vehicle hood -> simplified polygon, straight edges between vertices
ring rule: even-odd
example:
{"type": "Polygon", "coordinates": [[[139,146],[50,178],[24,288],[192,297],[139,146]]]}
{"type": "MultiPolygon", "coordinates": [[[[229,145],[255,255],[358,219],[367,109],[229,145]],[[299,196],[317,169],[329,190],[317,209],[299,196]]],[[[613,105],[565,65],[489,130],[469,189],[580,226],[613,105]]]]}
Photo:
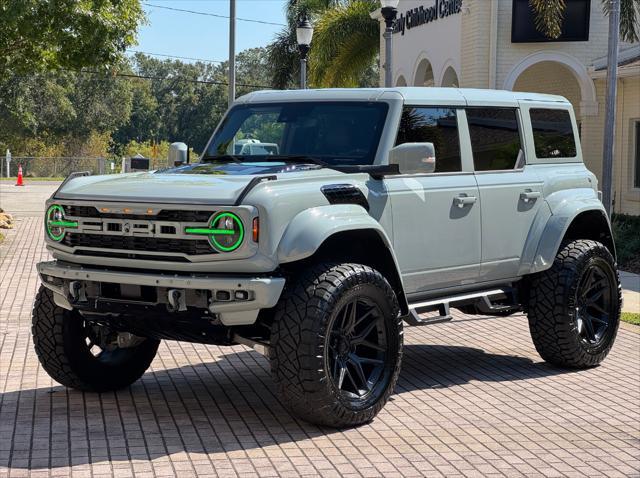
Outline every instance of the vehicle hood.
{"type": "Polygon", "coordinates": [[[192,165],[152,172],[76,177],[63,184],[54,195],[54,199],[123,202],[230,205],[235,204],[241,194],[254,178],[267,176],[281,178],[311,177],[340,174],[314,165],[270,164],[263,163],[245,164],[235,164],[213,167],[209,165],[205,167],[199,163],[192,165]]]}
{"type": "Polygon", "coordinates": [[[129,201],[147,203],[178,203],[230,205],[235,203],[242,191],[249,183],[254,176],[241,175],[227,176],[187,174],[171,174],[134,173],[128,174],[77,177],[63,185],[54,195],[54,199],[105,201],[129,201]]]}

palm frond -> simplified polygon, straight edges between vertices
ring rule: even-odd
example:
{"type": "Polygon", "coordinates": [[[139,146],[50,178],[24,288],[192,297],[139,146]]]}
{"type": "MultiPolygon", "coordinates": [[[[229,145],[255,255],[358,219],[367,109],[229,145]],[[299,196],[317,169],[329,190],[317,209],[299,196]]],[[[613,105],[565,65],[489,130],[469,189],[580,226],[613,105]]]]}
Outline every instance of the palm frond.
{"type": "Polygon", "coordinates": [[[549,38],[556,39],[560,36],[562,32],[561,28],[564,17],[566,6],[565,0],[529,0],[529,4],[533,11],[536,29],[549,38]]]}
{"type": "Polygon", "coordinates": [[[316,24],[313,45],[310,54],[310,79],[314,85],[323,87],[348,86],[355,86],[364,71],[375,59],[378,51],[379,41],[379,23],[370,17],[370,13],[376,8],[376,3],[365,0],[354,0],[347,3],[341,3],[326,11],[316,24]]]}
{"type": "MultiPolygon", "coordinates": [[[[632,42],[638,42],[640,39],[640,0],[621,0],[620,7],[620,36],[623,41],[632,42]]],[[[610,11],[610,0],[603,0],[603,12],[608,15],[610,11]]]]}
{"type": "Polygon", "coordinates": [[[297,43],[295,37],[295,32],[288,29],[283,29],[272,43],[267,46],[267,51],[272,87],[276,89],[284,89],[292,86],[299,72],[299,55],[297,51],[297,43]]]}
{"type": "Polygon", "coordinates": [[[377,45],[372,46],[365,33],[359,32],[355,32],[352,37],[353,44],[346,44],[340,47],[335,58],[323,73],[321,81],[317,83],[317,86],[328,87],[359,87],[363,73],[369,68],[376,57],[377,51],[377,45]]]}

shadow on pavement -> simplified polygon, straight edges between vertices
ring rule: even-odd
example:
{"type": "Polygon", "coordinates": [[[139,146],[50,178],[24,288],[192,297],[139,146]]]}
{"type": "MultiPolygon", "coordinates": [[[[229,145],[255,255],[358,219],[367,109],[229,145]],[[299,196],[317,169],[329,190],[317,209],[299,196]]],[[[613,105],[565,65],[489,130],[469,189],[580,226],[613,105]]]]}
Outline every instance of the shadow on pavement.
{"type": "MultiPolygon", "coordinates": [[[[0,468],[44,469],[112,461],[147,460],[182,452],[215,454],[280,445],[331,434],[334,430],[307,424],[290,415],[275,397],[266,362],[254,352],[245,350],[224,355],[217,361],[146,373],[142,379],[129,388],[115,393],[86,394],[59,386],[0,393],[0,468]]],[[[567,372],[523,357],[489,354],[474,348],[445,345],[418,345],[406,344],[402,371],[396,393],[462,385],[472,380],[498,382],[538,378],[567,372]]]]}

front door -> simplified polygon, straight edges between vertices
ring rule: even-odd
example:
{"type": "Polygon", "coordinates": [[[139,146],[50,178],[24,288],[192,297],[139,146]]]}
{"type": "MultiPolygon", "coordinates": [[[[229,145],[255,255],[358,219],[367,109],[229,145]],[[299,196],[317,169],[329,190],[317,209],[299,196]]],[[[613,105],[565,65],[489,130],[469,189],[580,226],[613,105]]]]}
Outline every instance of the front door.
{"type": "Polygon", "coordinates": [[[435,174],[388,176],[385,181],[391,204],[393,220],[393,242],[407,294],[461,285],[478,281],[481,253],[480,235],[481,228],[480,202],[476,181],[472,171],[466,170],[461,152],[457,112],[455,108],[432,107],[408,107],[404,109],[396,144],[415,142],[431,142],[435,145],[436,165],[435,174]]]}

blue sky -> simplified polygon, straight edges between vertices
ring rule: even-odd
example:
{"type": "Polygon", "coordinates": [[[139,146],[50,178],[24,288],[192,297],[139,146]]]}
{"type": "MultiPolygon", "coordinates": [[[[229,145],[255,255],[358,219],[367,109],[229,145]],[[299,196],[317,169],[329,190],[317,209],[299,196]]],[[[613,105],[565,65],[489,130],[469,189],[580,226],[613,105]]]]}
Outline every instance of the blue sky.
{"type": "MultiPolygon", "coordinates": [[[[148,25],[140,27],[138,35],[138,45],[131,49],[154,53],[212,60],[228,60],[228,19],[169,10],[168,7],[229,16],[229,0],[141,0],[147,15],[148,25]]],[[[236,10],[238,19],[243,18],[285,24],[284,10],[285,0],[236,0],[236,10]]],[[[283,27],[277,25],[265,24],[238,20],[236,25],[236,52],[258,46],[265,46],[273,40],[275,34],[283,27]]]]}

